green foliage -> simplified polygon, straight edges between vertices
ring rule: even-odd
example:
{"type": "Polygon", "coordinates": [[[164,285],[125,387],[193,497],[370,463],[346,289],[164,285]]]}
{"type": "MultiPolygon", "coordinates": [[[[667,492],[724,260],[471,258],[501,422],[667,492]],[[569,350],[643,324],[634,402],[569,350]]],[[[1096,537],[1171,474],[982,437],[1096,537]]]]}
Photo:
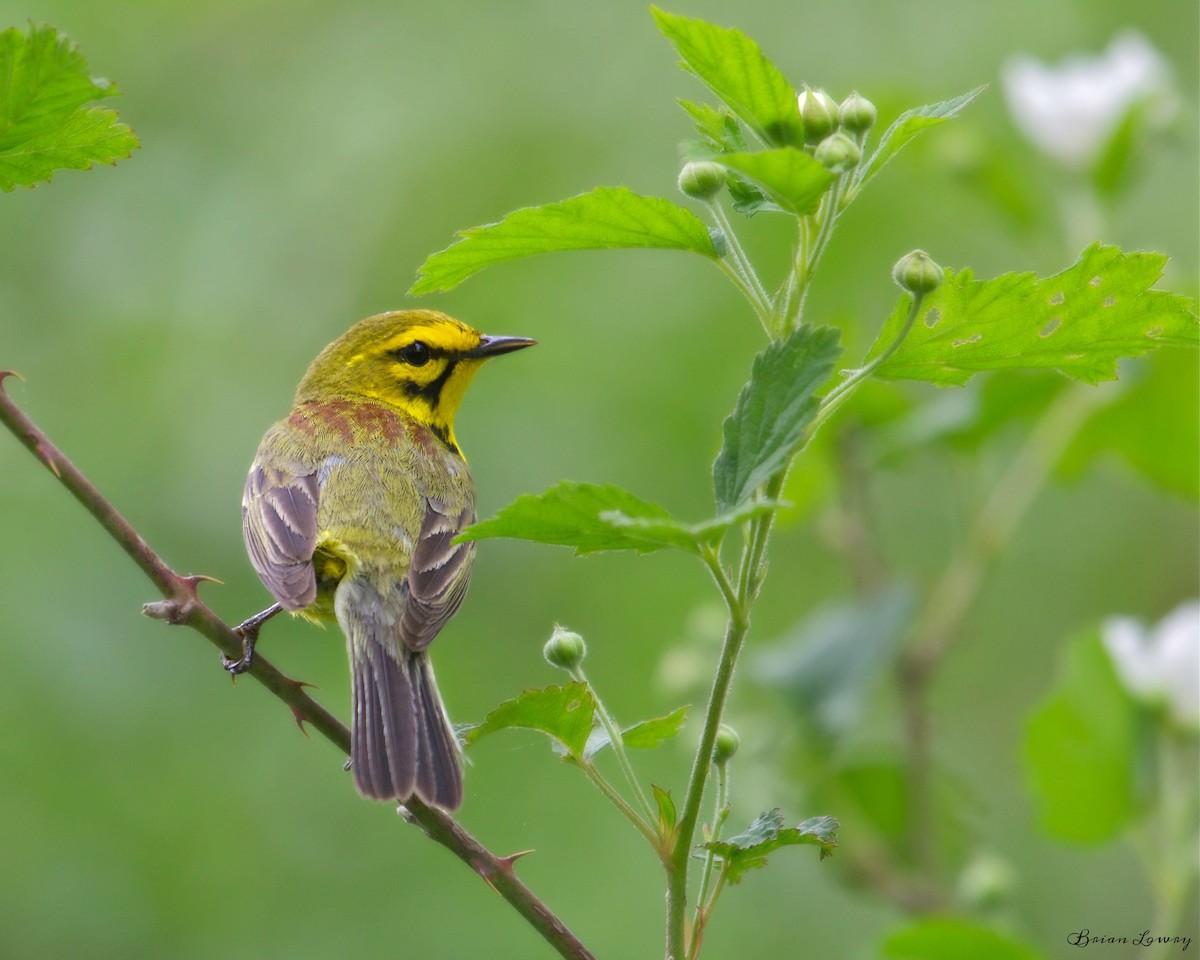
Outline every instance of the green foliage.
{"type": "Polygon", "coordinates": [[[808,154],[791,146],[749,153],[723,153],[712,156],[713,160],[751,179],[761,186],[777,208],[798,216],[804,216],[814,212],[822,197],[837,178],[808,154]]]}
{"type": "Polygon", "coordinates": [[[798,845],[815,845],[819,847],[821,860],[831,855],[837,844],[838,821],[831,817],[821,816],[807,819],[795,827],[784,827],[784,820],[779,810],[775,809],[759,815],[744,832],[728,839],[707,842],[702,846],[721,859],[729,882],[736,885],[748,870],[765,866],[768,854],[785,846],[798,845]]]}
{"type": "Polygon", "coordinates": [[[879,678],[892,661],[893,655],[908,629],[915,598],[908,588],[894,585],[858,601],[834,604],[818,609],[802,621],[784,641],[761,650],[754,659],[753,672],[759,683],[780,690],[818,736],[833,739],[851,730],[861,718],[862,709],[879,678]]]}
{"type": "Polygon", "coordinates": [[[129,156],[139,143],[127,125],[118,122],[115,111],[85,105],[118,94],[116,87],[106,80],[89,76],[86,63],[76,46],[52,27],[32,27],[28,33],[12,27],[0,33],[0,189],[8,192],[19,186],[31,186],[50,179],[58,168],[87,169],[98,162],[110,164],[129,156]]]}
{"type": "Polygon", "coordinates": [[[902,148],[919,134],[956,116],[985,90],[987,86],[981,86],[952,99],[908,110],[901,114],[882,136],[877,147],[855,177],[856,193],[872,179],[902,148]]]}
{"type": "Polygon", "coordinates": [[[742,388],[732,414],[726,419],[723,430],[724,442],[713,468],[714,488],[719,512],[727,512],[753,496],[756,490],[782,470],[803,444],[806,430],[820,405],[813,393],[830,377],[841,351],[838,332],[834,329],[803,326],[783,340],[771,343],[754,359],[750,381],[742,388]]]}
{"type": "Polygon", "coordinates": [[[1046,955],[1017,939],[972,921],[953,918],[923,918],[914,921],[890,934],[883,943],[882,956],[891,960],[1018,960],[1046,960],[1046,955]]]}
{"type": "Polygon", "coordinates": [[[1157,350],[1136,369],[1122,369],[1122,380],[1128,384],[1119,397],[1094,414],[1077,435],[1067,454],[1063,467],[1070,476],[1077,476],[1099,457],[1109,451],[1115,452],[1147,479],[1162,489],[1194,501],[1200,498],[1200,432],[1196,428],[1196,412],[1200,407],[1196,358],[1191,351],[1175,348],[1157,350]]]}
{"type": "Polygon", "coordinates": [[[579,555],[611,550],[631,550],[644,554],[668,547],[695,552],[719,542],[729,528],[778,507],[777,503],[764,501],[743,504],[712,520],[692,525],[676,520],[663,508],[612,485],[603,486],[565,481],[539,495],[523,495],[491,519],[469,526],[458,539],[462,541],[506,537],[574,547],[579,555]]]}
{"type": "MultiPolygon", "coordinates": [[[[920,315],[904,341],[874,372],[883,377],[925,380],[942,386],[962,384],[979,371],[1018,368],[1051,368],[1090,384],[1116,378],[1116,360],[1143,354],[1162,344],[1197,344],[1200,332],[1193,302],[1182,296],[1150,289],[1160,277],[1167,257],[1157,254],[1125,253],[1114,247],[1095,244],[1064,272],[1041,280],[1031,273],[1007,274],[988,281],[975,281],[973,271],[946,271],[945,282],[922,301],[920,315]]],[[[910,306],[907,296],[898,303],[867,357],[879,356],[903,328],[910,306]]]]}
{"type": "MultiPolygon", "coordinates": [[[[636,723],[621,731],[621,742],[626,748],[639,749],[652,749],[677,736],[685,723],[690,706],[683,706],[664,716],[636,723]]],[[[597,726],[590,736],[583,755],[589,759],[611,744],[611,740],[606,730],[601,726],[597,726]]]]}
{"type": "Polygon", "coordinates": [[[1040,803],[1040,818],[1043,829],[1060,840],[1079,843],[1098,843],[1113,839],[1127,826],[1135,812],[1135,781],[1136,707],[1122,686],[1096,630],[1075,639],[1066,650],[1063,669],[1058,684],[1031,716],[1025,740],[1025,757],[1034,791],[1040,803]]]}
{"type": "Polygon", "coordinates": [[[596,704],[593,695],[585,683],[574,681],[563,685],[527,690],[517,697],[501,704],[491,711],[480,724],[467,728],[463,738],[466,745],[470,746],[486,735],[503,729],[518,728],[533,729],[547,734],[561,745],[569,757],[583,760],[593,727],[596,704]]]}
{"type": "Polygon", "coordinates": [[[772,146],[802,146],[805,139],[796,106],[796,92],[784,76],[765,56],[755,42],[740,31],[652,8],[652,13],[659,28],[675,47],[682,59],[682,65],[704,83],[766,144],[772,146]]]}
{"type": "Polygon", "coordinates": [[[718,255],[707,227],[694,214],[666,199],[640,196],[623,187],[599,189],[559,202],[516,210],[498,222],[458,232],[459,239],[445,249],[428,257],[419,270],[418,279],[409,290],[410,295],[448,291],[487,266],[548,252],[568,250],[630,248],[662,248],[688,250],[714,260],[718,255]]]}

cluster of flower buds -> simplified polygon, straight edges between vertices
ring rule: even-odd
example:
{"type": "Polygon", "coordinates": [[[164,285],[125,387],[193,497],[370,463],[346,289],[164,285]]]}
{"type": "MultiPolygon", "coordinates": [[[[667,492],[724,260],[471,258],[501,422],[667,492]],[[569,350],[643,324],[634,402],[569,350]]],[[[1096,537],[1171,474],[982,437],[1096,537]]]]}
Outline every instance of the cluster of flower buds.
{"type": "Polygon", "coordinates": [[[824,90],[813,90],[806,86],[798,97],[798,108],[803,127],[806,147],[812,148],[815,159],[832,172],[841,174],[855,167],[860,160],[866,135],[876,120],[877,112],[873,104],[856,92],[852,92],[839,106],[824,90]]]}

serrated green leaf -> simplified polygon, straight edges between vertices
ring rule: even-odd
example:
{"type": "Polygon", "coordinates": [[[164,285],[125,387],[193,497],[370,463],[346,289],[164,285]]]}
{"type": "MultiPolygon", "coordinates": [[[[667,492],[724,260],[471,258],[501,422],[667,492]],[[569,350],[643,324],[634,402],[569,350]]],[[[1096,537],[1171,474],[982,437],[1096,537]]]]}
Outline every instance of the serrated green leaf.
{"type": "Polygon", "coordinates": [[[766,144],[773,146],[802,145],[804,141],[795,90],[778,69],[765,56],[755,41],[736,29],[719,27],[701,20],[668,13],[652,6],[652,13],[660,30],[675,47],[682,59],[682,65],[704,83],[766,144]]]}
{"type": "Polygon", "coordinates": [[[736,153],[715,155],[711,160],[745,175],[763,187],[770,198],[779,208],[799,216],[804,216],[816,210],[821,198],[837,178],[809,155],[792,147],[785,147],[751,153],[736,153]]]}
{"type": "Polygon", "coordinates": [[[1045,960],[1045,955],[1031,946],[1008,935],[969,920],[945,917],[915,920],[888,935],[882,943],[882,955],[890,960],[1019,960],[1045,960]]]}
{"type": "MultiPolygon", "coordinates": [[[[924,299],[920,314],[905,340],[875,371],[881,377],[924,380],[940,385],[960,385],[977,372],[1000,369],[1051,368],[1090,384],[1117,378],[1116,360],[1145,354],[1162,344],[1194,345],[1200,342],[1200,324],[1194,311],[1194,302],[1182,296],[1150,289],[1160,277],[1167,258],[1159,253],[1124,253],[1115,247],[1096,244],[1089,247],[1075,264],[1061,273],[1041,280],[1031,273],[1005,275],[978,282],[971,271],[946,271],[944,283],[924,299]]],[[[902,329],[911,302],[907,295],[900,300],[867,357],[879,355],[902,329]]]]}
{"type": "Polygon", "coordinates": [[[523,495],[492,518],[470,526],[459,536],[459,541],[504,537],[573,547],[579,555],[609,550],[630,550],[647,553],[668,547],[697,553],[705,546],[718,543],[728,529],[782,506],[779,501],[764,501],[742,505],[713,519],[696,524],[686,524],[676,519],[660,506],[643,500],[617,486],[603,486],[565,481],[539,495],[523,495]]]}
{"type": "Polygon", "coordinates": [[[762,500],[745,503],[710,520],[695,524],[686,524],[674,519],[666,520],[644,517],[630,517],[618,511],[607,512],[601,515],[602,519],[640,539],[694,551],[704,545],[716,545],[730,528],[737,526],[757,517],[785,506],[781,501],[762,500]]]}
{"type": "Polygon", "coordinates": [[[1136,772],[1136,706],[1124,690],[1096,629],[1074,640],[1065,651],[1062,675],[1057,686],[1032,714],[1027,727],[1024,754],[1034,793],[1039,801],[1041,826],[1052,836],[1073,843],[1101,843],[1118,836],[1134,816],[1136,772]]]}
{"type": "Polygon", "coordinates": [[[504,702],[491,711],[481,723],[467,729],[464,736],[465,745],[470,746],[484,736],[502,729],[521,728],[537,730],[547,734],[560,743],[569,756],[579,759],[583,757],[592,730],[595,707],[594,697],[586,684],[574,681],[563,685],[526,690],[518,697],[504,702]]]}
{"type": "Polygon", "coordinates": [[[86,169],[96,163],[112,163],[129,155],[139,142],[126,125],[118,122],[115,111],[84,106],[91,102],[118,94],[110,82],[90,76],[79,49],[51,27],[32,27],[28,33],[12,28],[0,32],[0,189],[7,191],[51,179],[54,171],[63,168],[86,169]]]}
{"type": "Polygon", "coordinates": [[[857,193],[868,182],[909,142],[923,131],[953,118],[985,90],[987,85],[982,85],[964,94],[949,100],[912,109],[905,112],[885,131],[877,148],[860,168],[853,191],[857,193]]]}
{"type": "Polygon", "coordinates": [[[746,871],[764,866],[768,854],[784,846],[809,844],[819,846],[821,860],[831,855],[837,844],[836,832],[839,826],[837,819],[825,816],[811,818],[792,828],[785,828],[781,812],[777,808],[759,816],[743,833],[727,839],[707,842],[702,846],[724,861],[728,881],[732,884],[738,883],[746,871]]]}
{"type": "Polygon", "coordinates": [[[708,153],[742,152],[746,151],[746,143],[737,119],[729,110],[680,98],[676,100],[692,120],[695,129],[708,153]]]}
{"type": "Polygon", "coordinates": [[[413,295],[450,290],[472,275],[490,265],[554,251],[592,249],[637,248],[658,248],[688,250],[712,259],[719,259],[707,226],[690,211],[663,198],[641,196],[623,187],[600,187],[588,193],[554,203],[515,210],[499,222],[458,231],[456,242],[425,260],[409,293],[413,295]]]}
{"type": "Polygon", "coordinates": [[[662,507],[645,501],[614,485],[603,486],[565,481],[539,495],[523,495],[492,518],[468,527],[459,538],[463,541],[505,537],[574,547],[579,555],[608,550],[633,550],[644,553],[660,549],[667,544],[660,540],[641,536],[629,527],[612,522],[618,515],[628,521],[636,518],[668,525],[675,524],[674,518],[662,507]],[[611,519],[604,519],[601,514],[608,514],[611,519]]]}
{"type": "MultiPolygon", "coordinates": [[[[676,736],[682,728],[690,707],[683,706],[665,716],[639,722],[621,731],[622,742],[625,747],[633,749],[651,749],[676,736]]],[[[590,758],[611,744],[611,739],[603,726],[597,726],[589,737],[584,756],[590,758]]]]}
{"type": "Polygon", "coordinates": [[[726,512],[748,500],[761,485],[782,468],[803,442],[806,428],[820,405],[813,393],[831,374],[841,352],[837,330],[803,325],[783,340],[771,343],[754,359],[750,380],[739,394],[734,410],[723,424],[724,444],[713,466],[715,496],[720,512],[726,512]]]}

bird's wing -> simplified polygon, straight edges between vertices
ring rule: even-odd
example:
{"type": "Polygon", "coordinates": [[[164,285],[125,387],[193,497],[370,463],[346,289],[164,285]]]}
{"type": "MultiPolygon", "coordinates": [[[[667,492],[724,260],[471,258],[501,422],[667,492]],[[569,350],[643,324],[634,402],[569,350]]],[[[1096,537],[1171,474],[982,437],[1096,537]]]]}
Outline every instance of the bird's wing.
{"type": "Polygon", "coordinates": [[[249,557],[263,583],[285,609],[292,611],[304,609],[315,600],[317,587],[312,561],[317,537],[318,476],[314,473],[300,475],[273,465],[256,461],[248,475],[243,500],[243,531],[249,557]]]}
{"type": "Polygon", "coordinates": [[[457,510],[450,508],[435,496],[426,500],[426,512],[418,540],[414,548],[407,580],[408,594],[401,620],[401,637],[408,650],[419,651],[428,647],[445,623],[457,610],[466,592],[475,551],[473,542],[454,544],[453,539],[475,520],[474,506],[470,504],[457,510]]]}

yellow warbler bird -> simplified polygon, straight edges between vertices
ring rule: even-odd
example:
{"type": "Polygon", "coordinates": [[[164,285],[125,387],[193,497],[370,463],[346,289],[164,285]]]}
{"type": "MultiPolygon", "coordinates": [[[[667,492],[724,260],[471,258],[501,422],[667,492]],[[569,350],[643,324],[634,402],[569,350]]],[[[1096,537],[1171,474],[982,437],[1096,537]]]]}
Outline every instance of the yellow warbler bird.
{"type": "Polygon", "coordinates": [[[476,519],[473,482],[454,435],[453,420],[468,385],[485,359],[535,344],[527,338],[485,335],[443,314],[425,309],[384,313],[363,320],[320,353],[300,383],[290,415],[267,430],[249,473],[243,500],[243,529],[250,561],[278,603],[242,625],[247,655],[225,665],[235,673],[247,668],[259,624],[281,609],[318,621],[336,619],[347,640],[352,682],[351,766],[358,791],[368,798],[404,800],[414,794],[429,804],[453,810],[462,802],[462,777],[458,746],[435,683],[427,648],[460,605],[468,585],[475,545],[453,543],[455,536],[476,519]]]}

